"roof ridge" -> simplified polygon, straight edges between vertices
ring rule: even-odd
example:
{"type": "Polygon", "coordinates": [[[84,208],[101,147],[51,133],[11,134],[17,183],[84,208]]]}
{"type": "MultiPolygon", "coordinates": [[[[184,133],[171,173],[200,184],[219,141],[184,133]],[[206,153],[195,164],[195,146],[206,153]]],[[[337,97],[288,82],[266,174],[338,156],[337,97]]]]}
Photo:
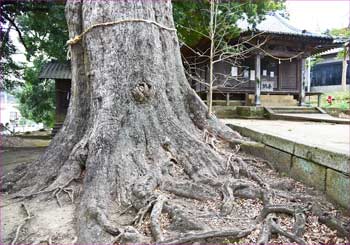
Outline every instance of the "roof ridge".
{"type": "MultiPolygon", "coordinates": [[[[286,18],[282,17],[279,13],[275,12],[274,11],[272,16],[276,17],[281,23],[290,29],[291,29],[296,32],[301,32],[302,34],[304,30],[302,30],[296,27],[291,25],[286,18]]],[[[307,31],[306,29],[305,31],[307,31]]]]}

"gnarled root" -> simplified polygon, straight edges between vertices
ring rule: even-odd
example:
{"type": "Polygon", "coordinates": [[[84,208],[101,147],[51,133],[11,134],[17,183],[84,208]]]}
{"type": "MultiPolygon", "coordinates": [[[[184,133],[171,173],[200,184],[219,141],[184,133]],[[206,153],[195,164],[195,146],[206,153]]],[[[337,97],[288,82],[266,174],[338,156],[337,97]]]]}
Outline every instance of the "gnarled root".
{"type": "Polygon", "coordinates": [[[26,217],[21,221],[21,223],[16,230],[15,236],[11,243],[11,245],[12,245],[16,244],[19,234],[22,228],[28,221],[34,217],[27,208],[24,203],[22,204],[21,205],[21,206],[25,212],[26,213],[26,217]]]}
{"type": "Polygon", "coordinates": [[[319,218],[319,222],[337,231],[339,235],[346,237],[349,239],[350,239],[350,223],[346,224],[342,222],[338,219],[334,217],[330,214],[326,212],[324,212],[318,216],[319,218]]]}
{"type": "Polygon", "coordinates": [[[284,230],[273,220],[271,224],[273,234],[274,233],[275,233],[279,234],[288,238],[293,242],[296,242],[298,244],[306,244],[306,243],[303,239],[299,237],[295,234],[284,230]]]}
{"type": "Polygon", "coordinates": [[[275,233],[286,237],[293,242],[300,244],[305,244],[305,241],[301,237],[303,234],[305,227],[305,216],[301,208],[290,207],[283,205],[268,205],[270,206],[265,206],[257,220],[265,219],[262,230],[259,237],[258,244],[267,244],[272,234],[275,233]],[[282,213],[294,216],[295,222],[293,228],[293,232],[289,232],[282,229],[278,223],[278,219],[275,215],[275,213],[282,213]]]}
{"type": "Polygon", "coordinates": [[[160,218],[165,200],[165,197],[161,195],[159,195],[152,209],[151,216],[150,214],[151,224],[151,230],[155,241],[158,242],[163,240],[163,237],[161,229],[160,218]]]}
{"type": "Polygon", "coordinates": [[[254,229],[242,230],[214,230],[205,232],[191,233],[186,233],[177,238],[166,240],[161,243],[162,244],[180,244],[199,241],[204,241],[205,239],[214,238],[225,238],[240,239],[240,238],[248,236],[255,228],[254,229]]]}
{"type": "Polygon", "coordinates": [[[67,194],[72,203],[74,202],[74,190],[71,188],[66,187],[68,186],[74,181],[79,179],[79,177],[73,177],[63,184],[59,186],[55,187],[49,187],[46,189],[36,192],[25,195],[17,195],[13,197],[13,199],[17,199],[18,198],[22,200],[29,198],[31,198],[38,195],[52,193],[52,194],[56,199],[59,206],[60,207],[62,206],[61,203],[59,196],[62,192],[67,194]]]}
{"type": "Polygon", "coordinates": [[[262,227],[259,238],[257,242],[257,244],[262,245],[268,244],[269,241],[271,237],[272,229],[271,231],[272,225],[272,219],[276,218],[275,217],[273,214],[269,214],[266,218],[262,226],[262,227]]]}

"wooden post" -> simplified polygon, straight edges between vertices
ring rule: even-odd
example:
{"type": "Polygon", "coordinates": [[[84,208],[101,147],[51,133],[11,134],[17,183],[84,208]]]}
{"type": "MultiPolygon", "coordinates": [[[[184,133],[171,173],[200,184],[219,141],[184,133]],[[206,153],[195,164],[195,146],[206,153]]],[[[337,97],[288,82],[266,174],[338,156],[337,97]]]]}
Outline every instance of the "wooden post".
{"type": "Polygon", "coordinates": [[[229,106],[230,99],[230,95],[228,92],[226,95],[226,106],[229,106]]]}
{"type": "Polygon", "coordinates": [[[307,60],[307,69],[306,80],[307,88],[307,92],[310,92],[311,90],[311,57],[308,57],[307,60]]]}
{"type": "Polygon", "coordinates": [[[322,94],[318,94],[317,97],[317,104],[319,108],[321,105],[321,98],[322,94]]]}
{"type": "Polygon", "coordinates": [[[260,106],[261,104],[260,100],[261,90],[261,55],[259,54],[257,54],[255,58],[255,82],[256,80],[255,89],[255,104],[256,106],[260,106]]]}
{"type": "Polygon", "coordinates": [[[305,106],[305,88],[306,78],[305,80],[306,74],[306,69],[305,63],[306,59],[304,58],[302,58],[301,61],[301,70],[299,93],[299,105],[301,106],[305,106]]]}
{"type": "Polygon", "coordinates": [[[347,66],[348,66],[347,62],[349,59],[349,49],[345,44],[344,47],[344,55],[342,63],[342,76],[341,80],[342,90],[345,91],[346,91],[346,82],[347,66]]]}

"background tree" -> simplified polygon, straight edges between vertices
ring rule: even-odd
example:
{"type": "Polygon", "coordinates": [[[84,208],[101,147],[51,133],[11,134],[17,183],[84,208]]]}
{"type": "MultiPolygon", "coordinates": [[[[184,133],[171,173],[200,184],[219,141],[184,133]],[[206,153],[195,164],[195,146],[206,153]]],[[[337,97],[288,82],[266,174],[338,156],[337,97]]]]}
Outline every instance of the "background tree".
{"type": "MultiPolygon", "coordinates": [[[[192,47],[195,45],[202,39],[204,35],[208,36],[210,31],[210,0],[200,0],[196,1],[178,1],[174,2],[174,18],[180,41],[192,47]]],[[[264,0],[260,1],[216,1],[221,4],[220,13],[227,18],[225,23],[231,25],[227,35],[229,34],[231,38],[237,37],[239,35],[240,31],[237,25],[237,21],[247,17],[248,22],[253,25],[263,19],[265,14],[271,11],[279,11],[284,9],[284,0],[264,0]],[[230,12],[229,16],[227,12],[230,12]]]]}
{"type": "Polygon", "coordinates": [[[64,6],[61,1],[56,1],[40,0],[36,1],[26,0],[21,1],[13,0],[1,0],[0,3],[1,18],[0,16],[1,28],[1,65],[3,77],[2,81],[1,88],[10,90],[18,85],[18,80],[23,74],[24,66],[13,60],[13,55],[18,51],[13,43],[9,35],[11,30],[17,32],[20,43],[24,46],[26,56],[29,61],[39,54],[44,54],[49,58],[54,58],[61,59],[64,54],[63,49],[65,41],[64,40],[68,37],[67,28],[63,12],[64,6]]]}
{"type": "Polygon", "coordinates": [[[18,99],[20,104],[19,109],[22,116],[35,122],[40,123],[44,123],[48,127],[52,127],[54,123],[55,110],[55,84],[53,80],[42,80],[38,79],[40,72],[42,67],[46,60],[40,55],[33,60],[33,66],[25,68],[23,79],[25,83],[17,93],[14,93],[18,99]]]}
{"type": "Polygon", "coordinates": [[[1,9],[2,13],[1,17],[2,27],[7,26],[12,28],[18,34],[20,43],[23,45],[28,62],[20,64],[13,59],[13,54],[17,53],[18,51],[9,36],[10,28],[5,28],[7,35],[0,35],[7,40],[2,41],[2,49],[4,53],[1,58],[2,78],[2,89],[15,95],[19,102],[19,108],[23,116],[36,122],[42,122],[47,126],[52,126],[54,119],[55,104],[54,101],[54,81],[39,80],[40,70],[47,61],[53,59],[64,62],[67,58],[67,46],[65,45],[68,38],[68,32],[67,25],[64,14],[64,4],[57,1],[1,1],[1,9]]]}

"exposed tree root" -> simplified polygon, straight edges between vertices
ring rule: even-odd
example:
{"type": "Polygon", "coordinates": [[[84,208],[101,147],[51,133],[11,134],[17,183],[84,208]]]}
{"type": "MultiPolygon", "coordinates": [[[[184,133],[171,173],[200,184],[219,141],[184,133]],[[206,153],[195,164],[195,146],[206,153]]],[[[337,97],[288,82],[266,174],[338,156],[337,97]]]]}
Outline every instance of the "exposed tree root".
{"type": "Polygon", "coordinates": [[[43,190],[25,195],[16,195],[13,197],[11,198],[15,199],[19,198],[20,200],[21,201],[25,199],[34,197],[38,195],[52,193],[52,196],[54,196],[56,200],[59,207],[63,207],[62,206],[60,199],[60,195],[61,193],[65,193],[69,198],[72,203],[74,202],[74,190],[75,189],[66,187],[68,186],[74,181],[79,179],[79,177],[73,177],[63,184],[63,185],[55,187],[48,187],[43,190]]]}
{"type": "Polygon", "coordinates": [[[139,227],[142,223],[146,214],[151,210],[152,210],[152,206],[157,202],[157,197],[153,196],[151,196],[148,200],[146,206],[143,207],[139,210],[132,223],[137,227],[139,227]]]}
{"type": "Polygon", "coordinates": [[[151,229],[153,236],[154,240],[157,242],[159,242],[163,240],[163,237],[161,229],[160,219],[160,215],[161,215],[165,199],[166,198],[161,195],[159,195],[156,202],[153,207],[152,210],[150,217],[151,221],[151,229]]]}
{"type": "MultiPolygon", "coordinates": [[[[136,208],[137,213],[128,227],[115,225],[109,220],[104,212],[97,207],[90,209],[89,214],[93,216],[104,231],[112,235],[114,243],[125,243],[154,242],[160,244],[172,244],[210,241],[218,241],[222,239],[238,239],[248,236],[261,223],[261,231],[256,243],[261,244],[268,244],[272,238],[274,234],[285,237],[291,241],[300,244],[307,244],[302,238],[304,233],[306,220],[305,211],[310,209],[307,205],[295,204],[273,204],[272,199],[274,195],[283,195],[291,198],[298,198],[297,194],[289,195],[292,183],[275,183],[270,186],[254,169],[259,166],[249,166],[235,151],[229,154],[227,159],[223,165],[225,175],[217,178],[203,176],[195,180],[185,176],[181,179],[177,179],[168,175],[168,171],[162,171],[163,177],[159,180],[152,175],[135,184],[133,190],[136,202],[118,213],[121,217],[131,208],[136,208]],[[218,230],[213,229],[196,219],[200,217],[206,217],[217,216],[231,221],[243,219],[230,218],[235,200],[240,197],[251,199],[261,199],[263,207],[259,215],[255,219],[245,219],[256,224],[253,228],[246,229],[218,230]],[[196,214],[191,203],[188,207],[176,204],[165,195],[174,195],[175,199],[181,198],[197,200],[201,202],[220,199],[221,193],[221,207],[219,213],[200,212],[196,214]],[[179,235],[164,236],[160,217],[163,212],[169,214],[171,219],[169,229],[179,235]],[[291,232],[283,229],[279,224],[279,214],[287,214],[295,219],[291,232]],[[152,238],[145,236],[140,230],[145,223],[149,224],[152,238]]],[[[15,196],[19,198],[30,198],[38,195],[51,193],[55,196],[59,206],[61,206],[59,195],[65,193],[73,204],[74,200],[74,189],[68,187],[76,178],[72,178],[56,188],[49,188],[23,196],[15,196]]],[[[341,236],[348,236],[347,230],[335,218],[319,213],[320,222],[337,230],[341,236]]],[[[37,242],[51,244],[51,237],[37,242]]],[[[19,232],[24,224],[17,228],[15,243],[19,232]]],[[[174,160],[176,156],[172,156],[174,160]]]]}
{"type": "Polygon", "coordinates": [[[290,215],[294,215],[295,213],[295,209],[294,207],[290,207],[285,205],[265,205],[258,219],[259,220],[263,220],[268,214],[273,213],[284,213],[290,215]]]}
{"type": "Polygon", "coordinates": [[[11,245],[12,245],[16,244],[19,234],[22,228],[27,222],[28,221],[34,217],[27,208],[23,202],[21,205],[21,206],[25,212],[26,216],[16,230],[15,236],[11,243],[11,245]]]}
{"type": "Polygon", "coordinates": [[[31,245],[35,245],[44,244],[51,245],[53,244],[52,239],[52,237],[50,236],[46,237],[48,238],[42,239],[36,240],[36,241],[31,244],[31,245]]]}
{"type": "Polygon", "coordinates": [[[350,222],[346,224],[346,223],[341,222],[340,220],[326,212],[324,212],[318,216],[319,218],[319,222],[337,231],[340,236],[342,236],[347,237],[350,241],[350,222]]]}
{"type": "Polygon", "coordinates": [[[298,244],[306,244],[306,243],[303,239],[299,237],[295,234],[284,230],[273,220],[271,225],[272,227],[272,232],[278,233],[279,234],[288,238],[293,242],[296,242],[298,244]]]}
{"type": "Polygon", "coordinates": [[[262,228],[258,239],[257,244],[262,245],[268,244],[269,241],[271,237],[272,231],[272,219],[276,218],[275,217],[273,214],[269,214],[266,218],[262,226],[262,228]]]}
{"type": "Polygon", "coordinates": [[[202,241],[206,239],[213,238],[222,238],[239,239],[243,237],[247,236],[255,229],[249,229],[247,230],[226,230],[224,231],[220,230],[216,230],[204,232],[192,233],[187,233],[183,234],[177,238],[173,239],[166,240],[160,243],[163,244],[180,244],[199,241],[202,241]]]}
{"type": "Polygon", "coordinates": [[[297,209],[294,215],[295,219],[295,222],[293,226],[292,232],[298,237],[302,237],[303,234],[305,230],[305,226],[306,220],[305,214],[301,209],[297,209]]]}

